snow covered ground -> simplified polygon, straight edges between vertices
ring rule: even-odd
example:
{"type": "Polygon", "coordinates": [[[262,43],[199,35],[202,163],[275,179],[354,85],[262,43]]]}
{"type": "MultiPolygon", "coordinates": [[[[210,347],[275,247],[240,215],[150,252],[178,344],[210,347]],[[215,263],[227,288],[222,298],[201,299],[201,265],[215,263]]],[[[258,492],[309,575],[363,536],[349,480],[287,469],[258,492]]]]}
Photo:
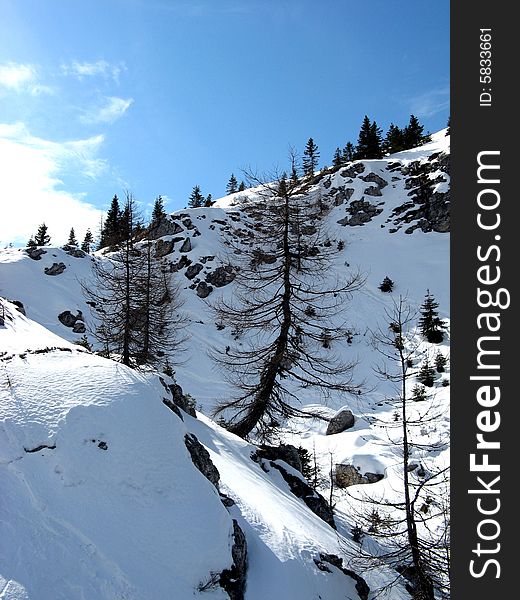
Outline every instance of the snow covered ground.
{"type": "MultiPolygon", "coordinates": [[[[316,188],[324,196],[334,189],[352,188],[349,202],[366,199],[382,210],[362,226],[343,225],[348,201],[333,205],[325,220],[331,243],[345,242],[330,276],[361,270],[367,283],[346,305],[344,315],[353,333],[352,342],[343,349],[345,359],[357,359],[356,379],[367,383],[361,396],[330,396],[325,407],[312,389],[297,389],[302,409],[316,409],[329,419],[341,408],[350,408],[357,419],[353,428],[335,435],[325,435],[326,419],[296,419],[285,425],[279,440],[315,452],[324,479],[320,491],[328,498],[330,462],[352,464],[361,471],[385,475],[380,482],[335,491],[337,533],[290,492],[278,469],[264,470],[250,458],[256,448],[222,429],[207,417],[218,401],[234,391],[206,353],[210,347],[223,349],[234,342],[231,331],[218,328],[210,307],[220,294],[232,295],[234,283],[215,289],[206,300],[196,294],[197,279],[189,280],[183,268],[175,275],[183,289],[190,339],[181,364],[175,367],[177,382],[196,400],[199,419],[184,415],[184,423],[163,404],[164,388],[155,374],[138,372],[83,350],[73,343],[82,337],[56,318],[65,310],[91,321],[90,310],[82,295],[80,282],[90,282],[92,260],[108,260],[100,255],[77,258],[59,248],[48,248],[38,261],[28,257],[24,249],[0,250],[0,294],[23,303],[28,319],[6,303],[8,317],[0,328],[0,599],[48,600],[228,598],[218,585],[199,590],[213,575],[231,566],[232,518],[237,520],[247,537],[249,562],[245,600],[302,600],[358,598],[354,580],[332,566],[330,574],[315,567],[320,552],[342,556],[346,565],[358,550],[350,531],[356,520],[361,492],[393,498],[399,486],[399,448],[388,443],[389,432],[383,423],[393,421],[392,384],[376,380],[373,368],[380,358],[372,343],[372,331],[387,326],[385,314],[399,296],[406,296],[411,306],[419,307],[428,288],[440,305],[440,316],[449,323],[449,234],[418,229],[406,234],[407,224],[396,224],[396,210],[409,200],[407,167],[449,150],[449,137],[439,131],[428,145],[375,161],[363,161],[364,171],[353,177],[336,172],[321,179],[316,188]],[[226,511],[215,488],[195,469],[183,441],[188,430],[205,445],[221,475],[220,489],[236,502],[226,511]],[[375,175],[386,181],[379,194],[368,197],[366,191],[375,175]],[[382,293],[378,287],[386,275],[396,283],[392,293],[382,293]],[[59,276],[44,273],[55,263],[63,263],[66,269],[59,276]]],[[[245,222],[232,196],[218,200],[215,207],[180,211],[175,218],[191,242],[190,261],[204,265],[198,280],[230,260],[221,242],[224,232],[245,222]]],[[[426,441],[439,441],[449,430],[449,366],[432,387],[439,418],[420,433],[426,441]]],[[[374,591],[395,577],[395,572],[383,569],[360,574],[374,591]]],[[[419,355],[449,354],[449,335],[440,346],[420,342],[419,355]]],[[[449,175],[435,171],[429,174],[439,194],[449,189],[449,175]]],[[[448,448],[441,449],[433,459],[439,468],[448,462],[448,448]]],[[[400,584],[389,595],[394,600],[409,597],[400,584]]],[[[178,243],[164,261],[177,262],[181,255],[178,243]]],[[[413,458],[419,462],[432,459],[420,453],[413,458]]]]}

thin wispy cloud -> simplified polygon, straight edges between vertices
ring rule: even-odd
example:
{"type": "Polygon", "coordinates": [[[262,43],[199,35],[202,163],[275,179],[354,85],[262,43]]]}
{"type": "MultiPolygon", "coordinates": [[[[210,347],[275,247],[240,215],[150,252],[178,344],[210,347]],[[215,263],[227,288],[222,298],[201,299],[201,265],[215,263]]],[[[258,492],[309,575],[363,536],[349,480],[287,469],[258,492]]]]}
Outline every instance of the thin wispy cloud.
{"type": "Polygon", "coordinates": [[[80,122],[87,124],[91,124],[112,123],[123,116],[129,108],[133,102],[132,98],[125,99],[117,97],[108,97],[101,106],[95,108],[87,111],[80,117],[80,122]]]}
{"type": "Polygon", "coordinates": [[[93,62],[84,62],[74,61],[69,64],[61,64],[61,72],[66,75],[71,75],[80,80],[92,77],[101,77],[107,79],[111,79],[117,83],[119,83],[119,78],[122,71],[126,70],[124,63],[112,64],[103,59],[93,62]]]}
{"type": "Polygon", "coordinates": [[[108,163],[98,155],[105,138],[101,135],[85,139],[58,142],[33,136],[24,123],[0,124],[0,163],[3,167],[0,182],[0,196],[3,200],[0,224],[0,242],[5,243],[25,244],[41,222],[47,223],[56,243],[64,243],[71,226],[75,226],[78,235],[82,235],[88,226],[94,232],[99,224],[101,211],[85,201],[84,194],[65,191],[60,176],[65,173],[80,173],[87,178],[96,179],[108,171],[108,163]]]}
{"type": "Polygon", "coordinates": [[[410,109],[411,113],[423,118],[430,117],[449,108],[450,104],[450,91],[448,87],[444,87],[428,91],[425,93],[410,99],[410,109]]]}

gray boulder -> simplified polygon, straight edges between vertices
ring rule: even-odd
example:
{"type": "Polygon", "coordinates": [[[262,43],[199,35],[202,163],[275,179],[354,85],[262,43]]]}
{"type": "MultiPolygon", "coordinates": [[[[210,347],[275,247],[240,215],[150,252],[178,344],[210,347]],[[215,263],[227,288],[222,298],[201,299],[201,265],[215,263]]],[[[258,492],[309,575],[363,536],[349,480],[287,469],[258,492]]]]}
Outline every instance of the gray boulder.
{"type": "Polygon", "coordinates": [[[55,263],[50,267],[48,267],[44,268],[44,273],[47,275],[51,276],[55,276],[61,274],[65,271],[66,267],[66,265],[62,262],[58,262],[60,263],[55,263]]]}
{"type": "Polygon", "coordinates": [[[155,249],[155,258],[161,258],[173,252],[174,246],[174,241],[172,240],[164,241],[166,240],[159,239],[156,244],[155,249]]]}
{"type": "Polygon", "coordinates": [[[82,313],[79,309],[76,315],[73,315],[69,310],[64,311],[58,315],[58,319],[63,325],[67,327],[72,328],[74,333],[86,333],[86,328],[85,324],[83,321],[84,318],[82,313]]]}
{"type": "Polygon", "coordinates": [[[192,249],[191,241],[190,238],[186,238],[183,243],[180,249],[181,254],[182,253],[186,253],[191,251],[192,249]]]}
{"type": "Polygon", "coordinates": [[[379,187],[375,186],[370,186],[365,189],[363,193],[369,196],[378,197],[382,196],[382,193],[379,187]]]}
{"type": "Polygon", "coordinates": [[[361,163],[355,163],[340,172],[340,175],[345,178],[354,178],[365,171],[365,166],[361,163]]]}
{"type": "Polygon", "coordinates": [[[197,286],[196,291],[197,295],[201,298],[205,298],[208,297],[213,290],[213,287],[205,282],[200,282],[197,286]]]}
{"type": "Polygon", "coordinates": [[[363,484],[367,483],[360,472],[353,465],[347,464],[336,464],[335,469],[335,482],[338,488],[344,488],[349,487],[355,485],[363,484]]]}
{"type": "Polygon", "coordinates": [[[335,482],[338,488],[344,488],[356,485],[362,485],[375,483],[384,478],[384,474],[368,472],[362,475],[354,465],[346,464],[335,464],[335,477],[334,475],[335,482]]]}
{"type": "Polygon", "coordinates": [[[169,235],[175,235],[184,231],[184,230],[179,224],[174,221],[169,217],[165,217],[159,221],[159,223],[149,229],[147,236],[150,239],[157,239],[169,235]]]}
{"type": "Polygon", "coordinates": [[[203,265],[199,263],[197,263],[190,265],[186,270],[185,275],[188,279],[192,280],[193,279],[202,271],[203,267],[203,265]]]}
{"type": "Polygon", "coordinates": [[[86,255],[86,253],[76,246],[67,244],[62,247],[62,248],[66,253],[73,257],[78,258],[84,258],[86,255]]]}
{"type": "Polygon", "coordinates": [[[25,250],[25,251],[31,259],[36,260],[40,260],[42,255],[46,254],[46,250],[42,248],[38,247],[30,247],[25,250]]]}
{"type": "Polygon", "coordinates": [[[374,183],[376,184],[378,188],[383,188],[387,186],[388,182],[384,179],[375,173],[369,173],[369,174],[363,177],[361,177],[362,180],[366,182],[374,183]]]}
{"type": "Polygon", "coordinates": [[[73,333],[76,333],[81,334],[86,332],[86,326],[84,322],[77,320],[74,325],[73,328],[73,333]]]}
{"type": "Polygon", "coordinates": [[[210,273],[206,276],[206,282],[210,283],[216,287],[222,287],[229,284],[235,279],[236,275],[233,269],[230,265],[218,267],[216,270],[210,273]]]}
{"type": "Polygon", "coordinates": [[[345,409],[339,412],[331,419],[329,423],[326,431],[326,435],[331,435],[343,432],[344,431],[353,427],[355,422],[355,418],[351,410],[345,409]]]}

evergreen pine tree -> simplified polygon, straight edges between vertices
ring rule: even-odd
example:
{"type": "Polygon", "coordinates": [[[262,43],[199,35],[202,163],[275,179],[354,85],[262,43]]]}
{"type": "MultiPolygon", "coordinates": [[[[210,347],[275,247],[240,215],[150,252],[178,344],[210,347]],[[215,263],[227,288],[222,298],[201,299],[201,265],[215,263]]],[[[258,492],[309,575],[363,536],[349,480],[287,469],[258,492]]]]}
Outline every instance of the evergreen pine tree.
{"type": "Polygon", "coordinates": [[[78,242],[76,238],[74,229],[73,226],[70,230],[69,235],[68,242],[67,240],[67,245],[72,245],[77,246],[78,244],[78,242]]]}
{"type": "Polygon", "coordinates": [[[50,244],[51,239],[47,232],[48,228],[44,222],[38,228],[37,232],[34,238],[34,243],[35,241],[36,246],[44,246],[50,244]]]}
{"type": "Polygon", "coordinates": [[[404,132],[398,127],[392,123],[391,123],[383,143],[383,148],[386,153],[392,154],[401,151],[405,149],[404,140],[404,132]]]}
{"type": "Polygon", "coordinates": [[[238,183],[236,178],[233,173],[232,173],[226,187],[226,191],[227,195],[229,195],[237,192],[238,190],[238,183]]]}
{"type": "Polygon", "coordinates": [[[370,128],[370,141],[369,158],[376,159],[382,158],[383,154],[382,149],[382,130],[380,129],[375,121],[373,121],[370,128]]]}
{"type": "Polygon", "coordinates": [[[355,158],[358,159],[368,158],[369,146],[370,145],[371,125],[369,117],[365,114],[360,130],[355,154],[355,158]]]}
{"type": "Polygon", "coordinates": [[[27,247],[33,248],[37,246],[37,245],[32,235],[27,244],[27,247]]]}
{"type": "Polygon", "coordinates": [[[438,373],[442,373],[445,372],[445,368],[448,362],[448,358],[442,354],[443,353],[439,351],[436,355],[435,358],[435,363],[436,369],[438,373]]]}
{"type": "Polygon", "coordinates": [[[99,244],[99,248],[112,247],[118,244],[122,239],[121,234],[123,214],[120,208],[118,196],[115,194],[112,200],[101,230],[99,244]]]}
{"type": "Polygon", "coordinates": [[[81,250],[87,253],[90,253],[91,248],[93,244],[94,240],[93,236],[90,230],[91,229],[87,229],[85,236],[81,245],[81,250]]]}
{"type": "Polygon", "coordinates": [[[191,194],[189,198],[188,206],[191,208],[199,208],[203,206],[205,199],[201,192],[200,188],[197,184],[193,189],[191,194]]]}
{"type": "Polygon", "coordinates": [[[451,117],[450,115],[448,118],[447,125],[446,136],[448,136],[450,135],[451,123],[450,125],[451,117]]]}
{"type": "Polygon", "coordinates": [[[304,151],[303,156],[303,167],[304,175],[308,176],[312,176],[318,167],[318,163],[320,156],[319,152],[318,147],[314,142],[313,138],[309,138],[304,151]]]}
{"type": "Polygon", "coordinates": [[[162,197],[159,195],[156,199],[154,205],[151,218],[150,227],[151,228],[155,227],[166,217],[166,213],[164,209],[164,203],[162,197]]]}
{"type": "Polygon", "coordinates": [[[429,362],[427,358],[421,367],[421,368],[417,376],[418,381],[427,387],[432,387],[434,384],[435,374],[435,370],[429,362]]]}
{"type": "Polygon", "coordinates": [[[417,117],[413,113],[410,117],[409,123],[403,132],[403,143],[406,149],[416,147],[424,143],[429,140],[429,136],[426,136],[423,134],[424,126],[421,125],[417,117]]]}
{"type": "Polygon", "coordinates": [[[350,142],[347,142],[342,152],[342,156],[343,160],[344,163],[348,162],[352,162],[354,159],[355,153],[355,149],[354,145],[350,142]]]}
{"type": "Polygon", "coordinates": [[[238,190],[238,192],[242,192],[246,190],[246,186],[244,181],[242,180],[239,185],[238,190]]]}
{"type": "Polygon", "coordinates": [[[210,192],[206,198],[204,202],[204,207],[211,207],[214,203],[214,201],[212,199],[212,195],[210,192]]]}
{"type": "Polygon", "coordinates": [[[342,166],[343,162],[343,156],[341,151],[339,147],[335,150],[332,163],[334,168],[338,168],[342,166]]]}
{"type": "Polygon", "coordinates": [[[393,290],[394,282],[387,276],[385,276],[385,277],[379,286],[379,289],[383,292],[390,292],[393,290]]]}
{"type": "Polygon", "coordinates": [[[442,319],[439,318],[437,310],[439,305],[427,289],[427,293],[424,301],[421,307],[421,317],[419,320],[419,325],[422,335],[431,343],[439,343],[443,341],[444,337],[444,333],[443,331],[446,327],[442,319]]]}
{"type": "Polygon", "coordinates": [[[361,127],[358,139],[355,156],[356,159],[377,159],[382,157],[382,141],[381,130],[374,120],[371,124],[369,117],[365,114],[361,127]]]}

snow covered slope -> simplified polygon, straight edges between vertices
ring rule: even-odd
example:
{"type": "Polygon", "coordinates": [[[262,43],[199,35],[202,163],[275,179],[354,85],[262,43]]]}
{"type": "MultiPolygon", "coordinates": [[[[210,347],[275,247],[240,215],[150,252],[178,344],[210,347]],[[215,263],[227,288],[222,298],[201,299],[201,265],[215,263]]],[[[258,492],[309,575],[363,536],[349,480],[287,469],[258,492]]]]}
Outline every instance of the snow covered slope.
{"type": "MultiPolygon", "coordinates": [[[[363,394],[354,397],[331,395],[325,407],[312,389],[293,388],[304,409],[323,414],[323,419],[295,419],[283,425],[279,441],[314,452],[322,478],[318,489],[328,499],[330,463],[353,465],[361,475],[372,472],[384,477],[376,483],[333,491],[337,531],[316,515],[287,482],[302,476],[282,460],[253,459],[258,449],[220,428],[208,417],[217,402],[234,392],[231,385],[208,357],[208,348],[224,349],[236,342],[236,333],[220,327],[210,307],[217,298],[234,294],[233,258],[223,242],[228,234],[254,235],[254,225],[237,204],[237,194],[219,200],[214,207],[180,211],[170,216],[153,235],[156,253],[168,265],[182,288],[190,338],[181,364],[175,367],[175,381],[197,401],[198,418],[169,410],[162,400],[171,396],[156,374],[135,371],[90,353],[73,343],[81,338],[92,318],[79,284],[92,282],[92,262],[110,260],[99,252],[92,256],[51,247],[29,253],[24,249],[0,250],[0,296],[23,303],[27,318],[6,301],[4,324],[0,326],[0,599],[136,599],[241,598],[221,587],[221,574],[238,562],[236,524],[245,535],[247,546],[246,600],[330,600],[364,597],[363,585],[345,571],[352,567],[374,591],[396,578],[396,572],[383,567],[367,572],[348,565],[360,550],[351,533],[360,505],[359,492],[393,498],[399,486],[400,448],[387,445],[389,435],[382,423],[393,421],[391,383],[375,379],[373,368],[379,357],[373,346],[371,332],[385,324],[385,312],[401,294],[418,308],[429,288],[440,305],[440,316],[449,323],[449,138],[441,131],[425,146],[379,160],[360,161],[315,175],[312,190],[325,203],[324,219],[331,246],[340,247],[330,277],[360,270],[367,282],[347,303],[344,316],[353,334],[343,358],[358,361],[356,380],[366,382],[363,394]],[[194,434],[207,450],[220,475],[219,490],[196,469],[185,443],[185,434],[194,434]],[[329,419],[341,408],[349,408],[357,419],[353,428],[335,435],[325,435],[329,419]],[[382,293],[378,287],[386,275],[396,283],[392,293],[382,293]],[[343,570],[332,564],[336,556],[343,559],[343,570]]],[[[424,441],[438,443],[448,433],[449,367],[432,386],[440,418],[423,429],[424,441]]],[[[449,354],[449,338],[433,346],[416,336],[420,355],[449,354]]],[[[448,447],[439,443],[434,456],[416,454],[417,464],[433,459],[439,467],[448,463],[448,447]]],[[[410,597],[399,583],[389,592],[392,600],[410,597]]],[[[252,203],[260,200],[254,189],[244,193],[252,203]]]]}
{"type": "MultiPolygon", "coordinates": [[[[357,581],[331,565],[327,571],[315,566],[321,554],[341,555],[350,541],[341,537],[294,496],[276,469],[268,473],[250,458],[255,448],[226,432],[201,415],[200,421],[184,413],[182,420],[164,405],[165,388],[156,375],[144,375],[75,347],[22,316],[13,305],[1,301],[5,324],[0,329],[2,383],[0,401],[0,596],[6,600],[149,599],[227,598],[215,575],[232,566],[233,518],[245,533],[249,565],[246,598],[256,600],[268,598],[299,599],[358,597],[357,581]],[[194,467],[183,440],[189,430],[208,448],[221,477],[220,489],[231,509],[227,512],[215,487],[194,467]]],[[[382,580],[391,578],[391,572],[378,574],[382,580]]]]}

